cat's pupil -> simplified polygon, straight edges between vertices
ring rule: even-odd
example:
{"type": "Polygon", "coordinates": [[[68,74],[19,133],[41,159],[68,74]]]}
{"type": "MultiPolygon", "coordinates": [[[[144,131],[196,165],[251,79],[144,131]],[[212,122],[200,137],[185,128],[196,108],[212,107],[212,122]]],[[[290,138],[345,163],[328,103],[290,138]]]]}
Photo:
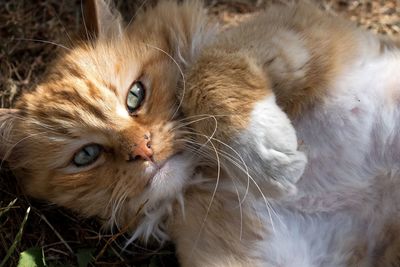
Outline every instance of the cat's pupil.
{"type": "Polygon", "coordinates": [[[133,83],[128,93],[127,98],[127,107],[130,113],[131,112],[132,113],[136,111],[141,105],[144,99],[145,93],[143,84],[139,81],[137,81],[133,83]]]}
{"type": "Polygon", "coordinates": [[[75,155],[73,159],[73,162],[76,166],[81,167],[86,166],[96,161],[100,155],[102,151],[102,147],[100,145],[96,144],[91,144],[85,146],[78,151],[75,155]]]}

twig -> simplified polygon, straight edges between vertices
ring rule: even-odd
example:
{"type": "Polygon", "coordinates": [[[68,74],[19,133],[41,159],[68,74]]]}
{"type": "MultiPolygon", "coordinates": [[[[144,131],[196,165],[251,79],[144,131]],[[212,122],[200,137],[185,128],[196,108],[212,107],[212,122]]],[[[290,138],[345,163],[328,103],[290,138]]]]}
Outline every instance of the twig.
{"type": "Polygon", "coordinates": [[[15,238],[13,243],[10,248],[9,248],[5,257],[0,264],[0,267],[3,267],[9,258],[15,250],[17,246],[21,239],[23,232],[24,227],[26,223],[27,222],[31,207],[28,207],[26,211],[25,216],[22,222],[18,232],[15,238]]]}
{"type": "Polygon", "coordinates": [[[58,232],[50,223],[43,214],[40,214],[41,219],[45,221],[46,223],[51,229],[64,245],[71,253],[72,254],[73,254],[73,250],[72,249],[68,244],[58,232]]]}

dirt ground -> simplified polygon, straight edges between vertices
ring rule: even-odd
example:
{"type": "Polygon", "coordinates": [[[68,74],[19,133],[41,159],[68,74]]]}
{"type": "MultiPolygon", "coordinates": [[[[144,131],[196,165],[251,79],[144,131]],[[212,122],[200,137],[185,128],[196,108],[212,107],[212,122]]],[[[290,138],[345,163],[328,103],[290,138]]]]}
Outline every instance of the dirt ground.
{"type": "MultiPolygon", "coordinates": [[[[14,177],[7,169],[6,165],[2,163],[0,175],[0,266],[17,266],[21,252],[28,250],[44,258],[48,266],[168,266],[177,266],[172,247],[160,248],[144,248],[139,245],[133,245],[122,253],[121,247],[124,237],[111,235],[101,232],[98,224],[93,220],[82,219],[68,211],[46,203],[42,203],[28,198],[21,193],[14,177]],[[32,207],[26,220],[28,207],[32,207]]],[[[71,46],[71,40],[79,34],[81,27],[81,0],[0,0],[0,107],[11,107],[22,93],[33,89],[39,81],[49,63],[58,51],[57,44],[71,46]]],[[[321,8],[347,18],[376,33],[397,36],[400,32],[400,0],[314,0],[321,8]]],[[[282,0],[206,0],[210,14],[226,25],[233,25],[274,2],[282,0]]],[[[149,4],[155,0],[119,1],[116,5],[122,9],[125,18],[129,19],[143,3],[149,4]]],[[[36,266],[45,266],[40,261],[36,266]]]]}

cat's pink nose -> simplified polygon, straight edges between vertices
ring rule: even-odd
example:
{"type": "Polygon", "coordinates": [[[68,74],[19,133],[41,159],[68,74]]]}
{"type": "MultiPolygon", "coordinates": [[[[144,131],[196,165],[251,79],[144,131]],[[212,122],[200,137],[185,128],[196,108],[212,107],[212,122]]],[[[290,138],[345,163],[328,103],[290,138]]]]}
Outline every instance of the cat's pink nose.
{"type": "Polygon", "coordinates": [[[130,160],[133,160],[141,158],[147,161],[153,161],[152,157],[153,155],[153,151],[151,147],[150,140],[151,139],[147,138],[144,139],[136,145],[134,147],[132,151],[130,156],[130,160]]]}

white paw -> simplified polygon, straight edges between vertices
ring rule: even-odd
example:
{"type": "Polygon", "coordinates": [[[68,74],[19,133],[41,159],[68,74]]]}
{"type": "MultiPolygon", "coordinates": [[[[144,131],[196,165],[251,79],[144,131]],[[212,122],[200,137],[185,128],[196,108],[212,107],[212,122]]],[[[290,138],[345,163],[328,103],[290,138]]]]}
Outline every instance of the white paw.
{"type": "Polygon", "coordinates": [[[277,197],[283,195],[294,194],[296,191],[296,183],[302,175],[306,166],[307,160],[303,152],[298,151],[297,139],[294,128],[285,113],[277,106],[273,97],[270,97],[258,103],[252,113],[251,120],[248,128],[233,141],[235,147],[245,162],[254,181],[263,191],[268,193],[273,197],[277,197]]]}
{"type": "MultiPolygon", "coordinates": [[[[278,193],[282,193],[286,195],[292,195],[297,192],[296,183],[301,177],[304,171],[307,161],[306,156],[301,151],[281,152],[273,149],[269,149],[268,152],[261,157],[261,161],[263,165],[264,169],[264,175],[266,179],[272,179],[272,183],[277,187],[278,193]]],[[[260,172],[258,175],[262,175],[260,172]]]]}
{"type": "Polygon", "coordinates": [[[262,146],[247,142],[246,144],[241,144],[237,151],[241,156],[242,164],[246,166],[245,168],[239,168],[232,166],[229,172],[237,178],[241,179],[243,182],[250,178],[250,186],[255,189],[255,194],[262,193],[256,191],[262,191],[267,197],[276,198],[295,194],[297,191],[296,184],[303,174],[307,161],[306,156],[302,152],[295,150],[278,151],[278,150],[262,146]]]}

